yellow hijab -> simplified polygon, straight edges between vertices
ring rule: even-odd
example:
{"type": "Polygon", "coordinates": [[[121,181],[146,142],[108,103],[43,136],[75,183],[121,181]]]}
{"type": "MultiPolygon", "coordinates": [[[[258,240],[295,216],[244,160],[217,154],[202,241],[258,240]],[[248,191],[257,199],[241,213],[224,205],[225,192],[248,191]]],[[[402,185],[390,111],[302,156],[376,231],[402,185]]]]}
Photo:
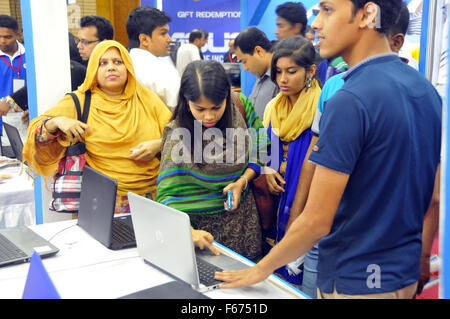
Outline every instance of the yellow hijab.
{"type": "Polygon", "coordinates": [[[321,92],[320,86],[317,80],[313,79],[312,87],[307,90],[303,89],[293,107],[288,97],[281,93],[278,94],[270,103],[271,107],[268,111],[270,123],[271,123],[273,132],[284,142],[290,142],[296,139],[307,129],[311,127],[319,100],[321,92]]]}
{"type": "MultiPolygon", "coordinates": [[[[161,138],[164,129],[172,115],[160,98],[153,92],[145,88],[136,80],[133,66],[128,51],[119,43],[115,41],[104,41],[97,45],[90,58],[84,83],[74,93],[78,96],[82,109],[84,104],[85,92],[90,89],[92,93],[91,105],[87,123],[92,133],[86,137],[86,160],[90,166],[118,181],[118,195],[125,195],[130,191],[140,194],[145,194],[155,191],[157,176],[159,172],[159,159],[155,158],[150,161],[134,161],[129,159],[130,150],[142,142],[161,138]],[[106,51],[113,47],[118,48],[128,72],[128,80],[122,96],[117,98],[109,96],[97,86],[97,72],[100,60],[106,51]]],[[[57,142],[44,145],[35,141],[36,131],[42,124],[43,120],[48,117],[64,116],[75,119],[77,118],[74,102],[70,96],[65,96],[58,104],[30,122],[26,142],[24,146],[23,157],[30,167],[33,167],[37,175],[50,176],[56,171],[58,162],[64,157],[66,147],[70,145],[63,135],[58,138],[57,142]]]]}

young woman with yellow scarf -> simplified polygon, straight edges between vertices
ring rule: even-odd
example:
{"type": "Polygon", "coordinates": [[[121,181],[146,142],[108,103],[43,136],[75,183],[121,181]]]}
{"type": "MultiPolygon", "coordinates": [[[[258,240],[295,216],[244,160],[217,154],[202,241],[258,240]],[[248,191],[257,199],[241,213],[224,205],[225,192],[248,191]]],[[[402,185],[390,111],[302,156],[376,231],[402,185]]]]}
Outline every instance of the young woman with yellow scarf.
{"type": "MultiPolygon", "coordinates": [[[[320,82],[316,78],[315,50],[312,44],[301,36],[297,36],[282,40],[275,46],[271,69],[271,78],[280,88],[280,93],[270,101],[265,110],[264,119],[264,125],[268,130],[272,145],[279,145],[277,150],[272,149],[271,162],[266,169],[266,178],[270,192],[276,196],[277,218],[275,227],[265,235],[272,244],[279,242],[284,236],[289,219],[292,205],[294,201],[302,165],[308,150],[312,136],[311,127],[321,92],[320,82]]],[[[302,274],[296,269],[296,265],[288,265],[277,270],[285,279],[296,285],[301,285],[302,274]]]]}
{"type": "Polygon", "coordinates": [[[127,195],[129,191],[156,199],[156,181],[159,171],[160,160],[155,156],[161,151],[161,139],[164,128],[169,121],[172,115],[166,106],[156,94],[145,88],[136,80],[133,66],[126,48],[116,41],[104,41],[97,45],[90,58],[84,83],[75,92],[83,109],[86,90],[93,92],[87,124],[77,121],[77,114],[73,99],[67,95],[56,105],[30,122],[26,141],[23,152],[23,157],[34,170],[36,174],[48,177],[55,173],[60,159],[64,157],[66,147],[83,140],[86,145],[86,161],[88,165],[118,181],[116,212],[128,212],[127,195]]]}

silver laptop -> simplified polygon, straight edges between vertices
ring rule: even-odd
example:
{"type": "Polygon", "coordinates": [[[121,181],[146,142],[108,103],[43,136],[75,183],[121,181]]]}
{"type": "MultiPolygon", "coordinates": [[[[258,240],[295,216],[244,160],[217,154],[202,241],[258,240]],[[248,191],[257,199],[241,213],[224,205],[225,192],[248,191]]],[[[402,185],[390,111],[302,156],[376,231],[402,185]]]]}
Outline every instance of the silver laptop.
{"type": "Polygon", "coordinates": [[[7,135],[12,149],[15,157],[21,162],[22,162],[23,142],[19,132],[17,128],[7,123],[3,122],[3,125],[5,129],[7,135]]]}
{"type": "Polygon", "coordinates": [[[187,214],[130,192],[128,195],[132,220],[134,227],[138,252],[144,261],[172,276],[189,284],[196,290],[203,292],[217,288],[221,282],[214,279],[214,272],[226,269],[239,269],[248,268],[248,266],[226,255],[215,256],[206,249],[202,251],[196,251],[192,240],[190,219],[187,214]]]}
{"type": "Polygon", "coordinates": [[[0,266],[4,266],[17,263],[29,262],[30,259],[35,251],[43,258],[55,255],[59,250],[58,248],[37,234],[26,226],[17,226],[12,228],[0,229],[0,266]]]}

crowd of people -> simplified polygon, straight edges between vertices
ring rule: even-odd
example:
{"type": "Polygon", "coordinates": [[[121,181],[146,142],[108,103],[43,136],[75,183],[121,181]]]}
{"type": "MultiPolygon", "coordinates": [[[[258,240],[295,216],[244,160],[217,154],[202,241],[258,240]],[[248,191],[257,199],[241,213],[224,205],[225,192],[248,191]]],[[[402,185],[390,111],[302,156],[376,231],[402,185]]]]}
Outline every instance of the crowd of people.
{"type": "MultiPolygon", "coordinates": [[[[310,27],[304,5],[288,1],[276,8],[276,41],[270,41],[264,32],[255,27],[244,28],[231,43],[226,63],[241,63],[244,70],[258,77],[249,97],[232,89],[230,79],[221,62],[203,59],[201,50],[209,34],[200,28],[191,31],[188,43],[179,47],[175,61],[170,59],[170,17],[161,10],[145,6],[132,10],[126,22],[129,44],[127,48],[115,41],[113,27],[107,19],[97,16],[82,17],[77,37],[70,35],[72,88],[82,106],[89,92],[91,105],[87,123],[79,122],[72,97],[66,95],[54,106],[30,121],[22,158],[39,175],[51,177],[68,146],[81,141],[86,144],[86,161],[89,166],[117,180],[116,213],[129,213],[128,192],[133,192],[187,213],[191,219],[192,239],[197,247],[218,253],[212,242],[218,242],[255,262],[255,266],[242,270],[217,273],[216,278],[225,282],[222,289],[256,284],[274,273],[314,298],[414,298],[428,280],[430,251],[437,225],[440,164],[442,101],[436,90],[417,70],[417,60],[399,54],[409,24],[409,11],[403,0],[328,0],[320,3],[320,11],[310,27]],[[264,229],[252,184],[262,177],[274,203],[273,224],[264,229]],[[232,204],[227,203],[227,193],[231,193],[232,204]]],[[[0,14],[0,115],[28,109],[25,64],[25,47],[18,41],[19,29],[16,19],[0,14]]]]}

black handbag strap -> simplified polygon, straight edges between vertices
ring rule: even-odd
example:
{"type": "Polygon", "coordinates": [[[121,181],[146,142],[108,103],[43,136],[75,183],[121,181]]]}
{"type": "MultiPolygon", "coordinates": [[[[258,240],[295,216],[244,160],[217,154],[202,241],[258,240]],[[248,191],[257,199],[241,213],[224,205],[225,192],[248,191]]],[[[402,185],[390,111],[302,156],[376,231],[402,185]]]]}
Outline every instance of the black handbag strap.
{"type": "Polygon", "coordinates": [[[67,93],[73,98],[77,112],[77,119],[82,122],[86,124],[89,113],[91,101],[91,91],[89,90],[85,92],[85,101],[83,110],[83,114],[81,114],[81,108],[79,100],[75,93],[67,93]]]}
{"type": "Polygon", "coordinates": [[[85,100],[84,104],[83,115],[81,119],[82,122],[85,123],[87,122],[88,115],[89,115],[91,100],[91,91],[89,90],[85,92],[85,100]]]}

